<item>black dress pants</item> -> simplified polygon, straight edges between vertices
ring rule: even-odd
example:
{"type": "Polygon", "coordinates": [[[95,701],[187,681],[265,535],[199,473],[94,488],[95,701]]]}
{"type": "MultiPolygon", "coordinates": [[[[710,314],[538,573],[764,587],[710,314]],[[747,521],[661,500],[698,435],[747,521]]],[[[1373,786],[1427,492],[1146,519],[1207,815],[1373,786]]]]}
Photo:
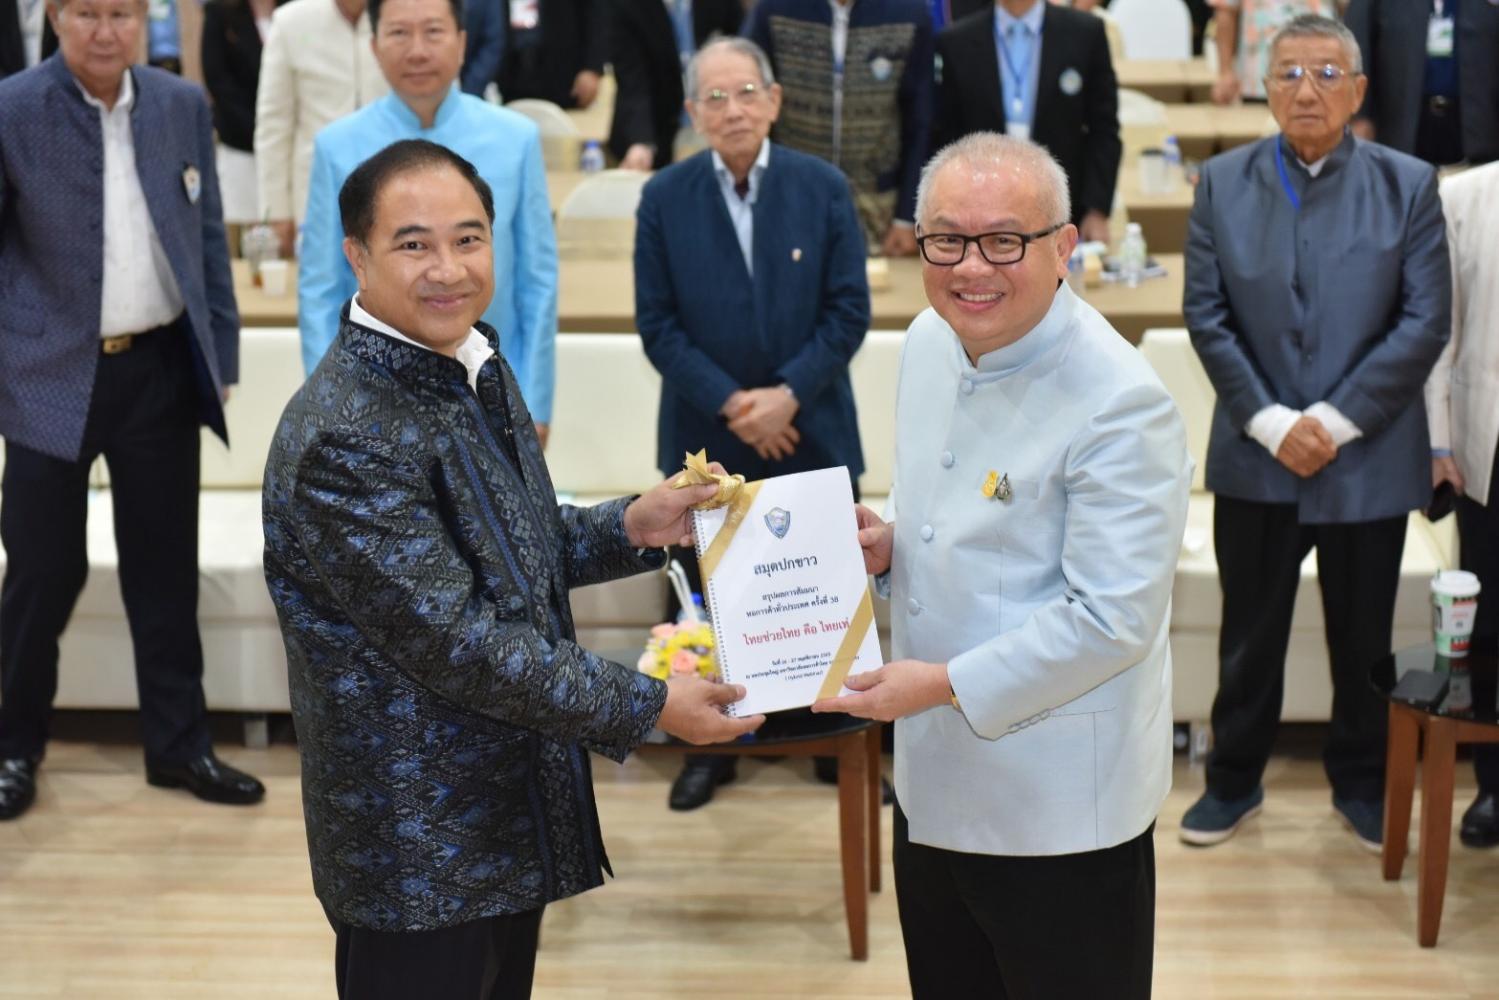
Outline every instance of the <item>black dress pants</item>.
{"type": "Polygon", "coordinates": [[[1251,793],[1260,783],[1278,728],[1284,688],[1285,661],[1301,561],[1315,547],[1334,695],[1324,765],[1335,796],[1378,801],[1384,790],[1386,711],[1368,683],[1371,665],[1390,652],[1395,598],[1408,517],[1404,516],[1356,524],[1299,524],[1296,505],[1258,503],[1221,496],[1215,498],[1215,544],[1223,594],[1219,684],[1212,711],[1214,746],[1207,767],[1207,788],[1222,799],[1239,799],[1251,793]]]}
{"type": "Polygon", "coordinates": [[[913,1000],[1147,1000],[1151,996],[1155,905],[1154,824],[1139,836],[1114,847],[1069,855],[1023,857],[970,854],[911,843],[906,817],[897,804],[893,851],[894,875],[913,1000]]]}
{"type": "MultiPolygon", "coordinates": [[[[1461,494],[1456,501],[1456,513],[1460,545],[1460,567],[1478,576],[1482,587],[1472,641],[1472,650],[1492,655],[1499,650],[1499,448],[1496,448],[1494,471],[1491,475],[1487,506],[1461,494]]],[[[1473,749],[1475,772],[1480,792],[1499,795],[1499,744],[1476,744],[1473,749]]]]}
{"type": "Polygon", "coordinates": [[[337,995],[342,1000],[524,1000],[531,995],[538,938],[543,908],[518,914],[495,916],[437,930],[413,932],[378,931],[346,924],[327,914],[336,936],[335,954],[337,995]]]}
{"type": "Polygon", "coordinates": [[[180,763],[210,750],[202,683],[203,660],[196,618],[198,593],[199,399],[187,329],[181,321],[136,338],[128,352],[100,356],[79,457],[65,461],[8,441],[0,499],[0,538],[8,557],[0,595],[0,757],[41,756],[46,745],[58,675],[58,643],[87,576],[86,528],[89,467],[101,453],[109,465],[121,588],[133,644],[144,748],[148,761],[180,763]]]}

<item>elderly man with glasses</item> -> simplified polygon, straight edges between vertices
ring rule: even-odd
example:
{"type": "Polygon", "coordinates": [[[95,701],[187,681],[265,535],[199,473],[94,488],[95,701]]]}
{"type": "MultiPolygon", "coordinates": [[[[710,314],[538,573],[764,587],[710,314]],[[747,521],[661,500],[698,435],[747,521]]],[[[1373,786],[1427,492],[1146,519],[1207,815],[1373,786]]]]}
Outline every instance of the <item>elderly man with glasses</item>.
{"type": "Polygon", "coordinates": [[[1334,695],[1324,758],[1335,812],[1368,850],[1381,848],[1385,718],[1368,685],[1368,668],[1390,649],[1394,604],[1408,513],[1425,505],[1431,494],[1430,441],[1421,390],[1449,335],[1450,285],[1448,254],[1435,171],[1413,157],[1354,138],[1347,127],[1366,90],[1357,43],[1346,27],[1326,18],[1308,16],[1292,20],[1276,36],[1267,83],[1270,106],[1282,132],[1206,163],[1190,220],[1184,310],[1193,343],[1217,392],[1206,467],[1207,487],[1215,494],[1214,533],[1223,597],[1218,694],[1212,712],[1214,742],[1204,795],[1185,813],[1179,835],[1199,847],[1222,842],[1262,807],[1261,781],[1279,722],[1287,647],[1301,562],[1315,547],[1334,695]]]}
{"type": "Polygon", "coordinates": [[[1023,139],[979,131],[943,149],[923,170],[917,201],[917,239],[930,306],[910,326],[898,381],[894,484],[886,521],[864,507],[857,512],[867,568],[891,597],[893,663],[847,679],[854,692],[813,706],[896,723],[895,879],[913,997],[1148,999],[1151,991],[1155,892],[1153,826],[1171,780],[1169,602],[1192,476],[1182,421],[1172,400],[1141,356],[1062,281],[1076,240],[1064,170],[1044,149],[1023,139]]]}
{"type": "MultiPolygon", "coordinates": [[[[863,241],[848,184],[834,166],[771,142],[768,135],[781,107],[781,92],[764,53],[751,41],[733,38],[708,43],[687,64],[685,108],[711,148],[661,171],[642,190],[634,257],[637,324],[646,354],[663,377],[658,429],[658,467],[669,476],[680,469],[684,453],[706,448],[710,457],[751,480],[844,465],[855,484],[864,468],[848,365],[869,327],[870,309],[863,241]]],[[[683,811],[703,805],[734,773],[733,757],[692,756],[671,791],[670,807],[683,811]]],[[[696,560],[684,552],[682,562],[695,578],[696,560]]]]}

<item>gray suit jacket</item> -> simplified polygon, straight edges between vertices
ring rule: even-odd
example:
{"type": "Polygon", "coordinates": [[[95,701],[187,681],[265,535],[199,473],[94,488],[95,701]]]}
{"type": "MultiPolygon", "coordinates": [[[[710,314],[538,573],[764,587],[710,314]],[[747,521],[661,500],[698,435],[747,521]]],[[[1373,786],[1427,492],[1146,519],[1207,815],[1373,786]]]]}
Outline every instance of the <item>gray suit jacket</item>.
{"type": "Polygon", "coordinates": [[[1207,488],[1215,493],[1265,503],[1296,503],[1302,523],[1352,523],[1395,516],[1423,506],[1430,495],[1429,435],[1422,400],[1423,383],[1449,336],[1451,291],[1444,225],[1434,169],[1418,160],[1376,144],[1345,137],[1314,180],[1288,150],[1284,153],[1286,178],[1302,204],[1296,211],[1275,163],[1278,135],[1225,153],[1205,163],[1189,222],[1184,313],[1193,343],[1218,394],[1206,463],[1207,488]],[[1318,401],[1327,401],[1363,431],[1325,470],[1308,479],[1298,478],[1245,433],[1246,424],[1263,408],[1279,402],[1299,411],[1318,401]]]}
{"type": "MultiPolygon", "coordinates": [[[[0,82],[0,438],[70,461],[79,454],[98,359],[103,257],[103,136],[99,113],[87,104],[60,54],[0,82]]],[[[237,381],[239,327],[217,182],[210,111],[201,88],[162,70],[133,66],[136,100],[131,115],[139,178],[156,229],[184,300],[198,371],[201,419],[226,438],[219,389],[237,381]],[[190,166],[201,177],[201,194],[190,200],[184,176],[190,166]]]]}

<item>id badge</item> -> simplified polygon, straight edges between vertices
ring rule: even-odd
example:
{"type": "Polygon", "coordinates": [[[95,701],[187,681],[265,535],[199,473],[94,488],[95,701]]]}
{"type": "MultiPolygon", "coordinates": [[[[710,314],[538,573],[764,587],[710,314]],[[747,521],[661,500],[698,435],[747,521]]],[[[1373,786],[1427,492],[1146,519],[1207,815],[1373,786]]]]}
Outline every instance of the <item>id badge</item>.
{"type": "Polygon", "coordinates": [[[1016,122],[1006,122],[1006,135],[1022,140],[1029,140],[1031,131],[1030,125],[1016,122]]]}
{"type": "Polygon", "coordinates": [[[1452,56],[1454,49],[1454,19],[1448,15],[1441,17],[1433,17],[1429,20],[1426,53],[1428,57],[1443,58],[1452,56]]]}
{"type": "Polygon", "coordinates": [[[539,23],[539,0],[509,0],[510,26],[517,30],[527,30],[536,28],[539,23]]]}

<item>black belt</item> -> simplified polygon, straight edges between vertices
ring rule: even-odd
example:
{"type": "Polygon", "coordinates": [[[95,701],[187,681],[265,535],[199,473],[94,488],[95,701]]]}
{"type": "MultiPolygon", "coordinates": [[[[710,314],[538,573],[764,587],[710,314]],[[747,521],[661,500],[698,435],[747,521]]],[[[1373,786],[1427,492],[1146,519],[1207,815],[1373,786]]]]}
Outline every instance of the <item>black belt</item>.
{"type": "Polygon", "coordinates": [[[1456,104],[1455,99],[1444,95],[1432,95],[1427,98],[1427,108],[1433,116],[1443,117],[1455,110],[1456,104]]]}

